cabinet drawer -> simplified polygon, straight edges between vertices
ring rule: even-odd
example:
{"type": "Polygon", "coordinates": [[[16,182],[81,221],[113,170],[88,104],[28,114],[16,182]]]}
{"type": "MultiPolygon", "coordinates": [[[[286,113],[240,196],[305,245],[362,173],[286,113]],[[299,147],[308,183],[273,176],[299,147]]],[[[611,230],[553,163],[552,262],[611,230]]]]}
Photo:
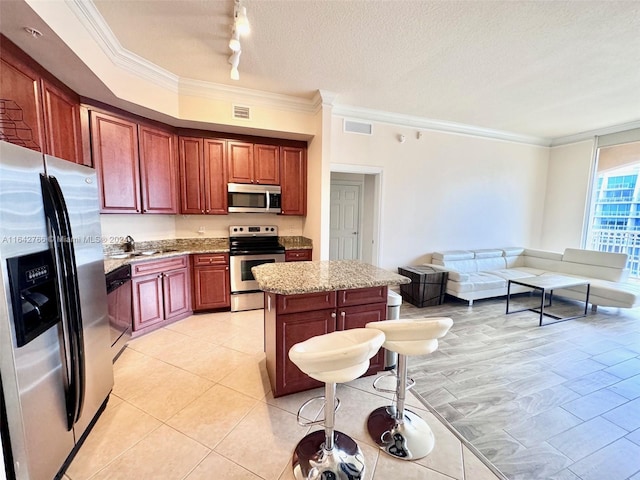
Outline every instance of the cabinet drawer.
{"type": "Polygon", "coordinates": [[[288,314],[292,313],[335,308],[336,306],[336,291],[322,292],[294,295],[277,295],[276,311],[278,315],[283,314],[288,314]]]}
{"type": "Polygon", "coordinates": [[[383,286],[338,291],[338,306],[344,306],[370,304],[387,301],[387,285],[383,286]]]}
{"type": "Polygon", "coordinates": [[[228,265],[229,261],[228,254],[224,253],[218,253],[214,254],[193,254],[193,265],[196,267],[200,266],[221,265],[228,265]]]}
{"type": "Polygon", "coordinates": [[[160,273],[181,268],[184,268],[188,266],[187,255],[181,256],[136,263],[132,265],[132,276],[136,276],[156,273],[160,273]]]}
{"type": "Polygon", "coordinates": [[[298,250],[287,250],[285,253],[285,261],[289,262],[292,261],[310,261],[312,258],[312,249],[300,249],[298,250]]]}

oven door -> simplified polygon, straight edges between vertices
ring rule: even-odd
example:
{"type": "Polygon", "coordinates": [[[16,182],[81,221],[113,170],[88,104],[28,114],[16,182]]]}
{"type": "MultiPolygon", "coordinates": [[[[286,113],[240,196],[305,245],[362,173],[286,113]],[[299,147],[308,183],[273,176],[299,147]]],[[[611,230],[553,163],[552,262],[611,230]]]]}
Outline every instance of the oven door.
{"type": "Polygon", "coordinates": [[[252,267],[267,263],[284,262],[285,258],[285,254],[252,254],[248,255],[230,255],[230,273],[231,293],[255,292],[260,290],[251,270],[252,267]]]}

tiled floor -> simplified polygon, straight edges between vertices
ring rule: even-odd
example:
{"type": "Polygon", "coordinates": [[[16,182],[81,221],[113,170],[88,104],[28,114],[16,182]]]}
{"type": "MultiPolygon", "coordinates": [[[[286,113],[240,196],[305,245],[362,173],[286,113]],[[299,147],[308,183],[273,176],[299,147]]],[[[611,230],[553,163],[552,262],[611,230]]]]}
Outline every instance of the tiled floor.
{"type": "MultiPolygon", "coordinates": [[[[311,429],[298,426],[295,413],[305,400],[322,392],[317,390],[274,399],[270,391],[263,352],[262,310],[247,312],[196,315],[132,341],[115,364],[115,385],[108,406],[66,472],[67,479],[148,479],[293,480],[290,462],[295,444],[311,429]]],[[[387,403],[385,398],[371,389],[372,376],[337,387],[342,406],[337,414],[336,427],[356,439],[362,448],[367,466],[366,480],[492,480],[497,477],[459,440],[412,396],[408,403],[427,420],[435,434],[436,446],[429,456],[414,462],[399,461],[381,453],[365,432],[365,419],[369,412],[387,403]]]]}
{"type": "MultiPolygon", "coordinates": [[[[528,311],[505,316],[505,298],[475,301],[473,307],[450,299],[441,306],[419,309],[403,303],[402,314],[408,317],[446,315],[454,319],[454,326],[441,341],[439,350],[426,358],[414,358],[409,365],[410,374],[417,382],[416,389],[426,401],[510,480],[552,479],[573,480],[640,480],[640,309],[601,308],[585,317],[538,328],[538,315],[528,311]]],[[[579,303],[554,300],[555,307],[571,312],[581,308],[579,303]]],[[[525,294],[518,301],[529,301],[525,294]]]]}

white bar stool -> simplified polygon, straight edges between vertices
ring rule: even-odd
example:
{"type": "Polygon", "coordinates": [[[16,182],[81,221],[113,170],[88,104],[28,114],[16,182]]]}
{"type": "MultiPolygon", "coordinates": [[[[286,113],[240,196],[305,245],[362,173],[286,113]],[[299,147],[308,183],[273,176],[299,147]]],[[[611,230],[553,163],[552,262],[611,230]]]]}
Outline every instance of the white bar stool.
{"type": "Polygon", "coordinates": [[[386,338],[381,331],[370,328],[356,328],[317,336],[292,346],[289,352],[289,359],[310,377],[325,383],[324,408],[324,419],[313,422],[300,423],[301,410],[316,398],[303,403],[298,412],[298,423],[305,426],[324,424],[324,431],[320,430],[308,434],[297,445],[294,452],[292,466],[296,480],[360,480],[365,472],[364,458],[360,449],[354,440],[345,434],[334,429],[335,415],[339,402],[335,401],[336,384],[354,380],[366,372],[369,367],[369,359],[376,354],[386,338]]]}
{"type": "Polygon", "coordinates": [[[434,317],[430,318],[391,320],[367,323],[366,327],[381,330],[385,333],[385,341],[383,347],[398,354],[396,390],[390,390],[377,387],[377,383],[383,376],[377,378],[373,385],[376,390],[396,394],[396,404],[378,408],[369,415],[367,425],[370,436],[386,453],[400,459],[411,460],[422,458],[431,452],[434,446],[434,436],[429,426],[420,416],[405,408],[406,391],[414,386],[415,381],[407,378],[407,356],[433,353],[438,347],[438,339],[444,336],[453,324],[452,318],[444,317],[434,317]]]}

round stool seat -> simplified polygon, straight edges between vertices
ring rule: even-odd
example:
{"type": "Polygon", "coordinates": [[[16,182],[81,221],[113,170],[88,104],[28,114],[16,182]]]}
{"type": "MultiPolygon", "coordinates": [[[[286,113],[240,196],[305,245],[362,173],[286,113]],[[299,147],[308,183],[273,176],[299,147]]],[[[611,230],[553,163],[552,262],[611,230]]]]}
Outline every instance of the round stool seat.
{"type": "Polygon", "coordinates": [[[383,347],[391,351],[404,355],[420,355],[434,352],[438,347],[438,339],[444,336],[448,331],[453,323],[452,319],[447,317],[429,317],[431,318],[409,319],[391,320],[372,322],[366,324],[366,328],[370,328],[384,332],[385,336],[383,347]]]}
{"type": "Polygon", "coordinates": [[[309,376],[324,383],[344,383],[355,379],[362,375],[369,367],[369,361],[378,351],[385,339],[385,334],[373,327],[369,328],[359,328],[333,332],[327,334],[316,336],[292,346],[289,351],[289,358],[298,368],[309,376]]]}

